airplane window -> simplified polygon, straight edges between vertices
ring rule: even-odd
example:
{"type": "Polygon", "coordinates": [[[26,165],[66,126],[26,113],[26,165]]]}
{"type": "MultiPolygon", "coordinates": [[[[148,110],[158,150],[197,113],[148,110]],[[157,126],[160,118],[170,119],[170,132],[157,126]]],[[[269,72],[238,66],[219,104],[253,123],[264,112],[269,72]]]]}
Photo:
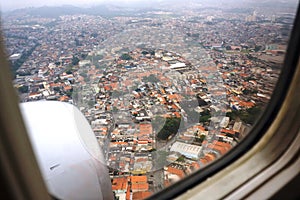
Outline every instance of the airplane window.
{"type": "Polygon", "coordinates": [[[12,0],[1,4],[2,14],[2,26],[6,44],[7,58],[10,63],[13,77],[12,81],[22,103],[34,101],[60,101],[75,105],[85,116],[94,132],[96,139],[102,148],[111,179],[113,193],[116,199],[144,199],[195,172],[221,157],[228,152],[245,137],[254,126],[269,102],[281,72],[289,38],[298,4],[298,0],[242,1],[197,0],[181,1],[160,0],[150,1],[137,0],[119,1],[85,1],[85,5],[77,1],[42,2],[31,1],[21,2],[12,0]]]}

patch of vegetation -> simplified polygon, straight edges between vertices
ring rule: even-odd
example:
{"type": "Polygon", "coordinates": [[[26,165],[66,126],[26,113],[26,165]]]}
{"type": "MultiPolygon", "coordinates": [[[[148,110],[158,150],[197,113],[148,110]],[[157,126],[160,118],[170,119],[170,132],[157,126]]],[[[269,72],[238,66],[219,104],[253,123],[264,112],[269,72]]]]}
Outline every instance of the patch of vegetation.
{"type": "Polygon", "coordinates": [[[29,87],[24,85],[20,87],[19,86],[18,91],[21,93],[28,93],[28,91],[29,87]]]}
{"type": "Polygon", "coordinates": [[[248,95],[250,95],[255,94],[259,91],[250,89],[245,89],[244,91],[243,89],[243,94],[248,95]]]}
{"type": "Polygon", "coordinates": [[[201,135],[198,137],[197,135],[195,138],[195,142],[200,143],[200,144],[206,139],[206,135],[201,135]]]}
{"type": "Polygon", "coordinates": [[[167,140],[171,135],[175,135],[178,131],[180,125],[181,119],[182,118],[177,118],[173,117],[171,118],[167,118],[163,128],[161,129],[157,135],[158,138],[162,140],[167,140]]]}
{"type": "Polygon", "coordinates": [[[254,106],[254,107],[244,110],[234,110],[231,112],[227,112],[226,115],[228,118],[229,116],[231,120],[234,120],[238,118],[240,119],[247,124],[253,125],[257,120],[262,112],[263,108],[260,106],[254,106]]]}
{"type": "Polygon", "coordinates": [[[126,54],[122,54],[122,56],[120,58],[123,60],[132,60],[133,59],[129,54],[125,53],[126,54]]]}
{"type": "Polygon", "coordinates": [[[78,65],[78,64],[80,60],[78,57],[74,56],[73,55],[72,61],[72,65],[78,65]]]}
{"type": "Polygon", "coordinates": [[[211,117],[211,114],[209,110],[205,109],[207,110],[205,110],[202,112],[201,112],[199,120],[200,123],[210,122],[209,121],[211,117]]]}
{"type": "Polygon", "coordinates": [[[184,156],[180,156],[176,161],[180,162],[184,162],[185,161],[185,157],[184,156]]]}

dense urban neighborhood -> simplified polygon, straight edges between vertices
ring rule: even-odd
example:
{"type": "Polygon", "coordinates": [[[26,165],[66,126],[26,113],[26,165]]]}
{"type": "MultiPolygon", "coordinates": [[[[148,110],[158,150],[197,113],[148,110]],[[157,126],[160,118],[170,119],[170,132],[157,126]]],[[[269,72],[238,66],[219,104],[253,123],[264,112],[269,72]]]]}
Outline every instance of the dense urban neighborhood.
{"type": "Polygon", "coordinates": [[[82,13],[57,14],[50,8],[43,14],[22,10],[3,15],[3,26],[8,58],[11,65],[14,86],[19,94],[20,102],[51,100],[74,104],[87,118],[105,155],[115,197],[119,199],[143,199],[200,169],[227,153],[248,134],[270,100],[280,74],[294,17],[294,10],[282,8],[264,10],[253,7],[246,9],[199,7],[182,9],[173,7],[161,9],[136,10],[118,14],[118,7],[103,15],[82,13]]]}

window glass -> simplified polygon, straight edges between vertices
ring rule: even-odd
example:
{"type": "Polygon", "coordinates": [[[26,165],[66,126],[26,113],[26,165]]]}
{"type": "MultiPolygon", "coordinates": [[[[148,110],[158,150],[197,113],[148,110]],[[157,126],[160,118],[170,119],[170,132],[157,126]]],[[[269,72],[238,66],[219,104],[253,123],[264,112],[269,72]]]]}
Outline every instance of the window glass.
{"type": "Polygon", "coordinates": [[[249,0],[211,1],[172,1],[164,0],[148,1],[136,0],[103,2],[85,1],[84,5],[78,1],[41,2],[31,1],[22,2],[11,0],[2,4],[2,27],[4,34],[7,54],[13,74],[13,82],[21,102],[45,100],[67,102],[75,105],[87,118],[104,153],[109,170],[114,194],[119,199],[142,199],[168,186],[221,157],[229,151],[247,135],[268,103],[280,74],[298,2],[294,0],[253,1],[249,0]],[[73,4],[68,6],[62,4],[73,4]]]}

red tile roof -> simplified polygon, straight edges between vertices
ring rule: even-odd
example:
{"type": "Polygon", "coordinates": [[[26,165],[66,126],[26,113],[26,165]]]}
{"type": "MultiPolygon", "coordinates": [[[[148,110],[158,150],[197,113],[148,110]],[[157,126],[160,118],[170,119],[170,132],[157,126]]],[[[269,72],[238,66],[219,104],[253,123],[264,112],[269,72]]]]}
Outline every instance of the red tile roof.
{"type": "Polygon", "coordinates": [[[148,123],[143,124],[143,123],[139,125],[140,135],[145,135],[152,134],[153,128],[152,129],[152,124],[148,123]]]}
{"type": "Polygon", "coordinates": [[[147,191],[149,188],[149,184],[147,183],[132,183],[131,186],[132,190],[145,191],[147,191]]]}
{"type": "Polygon", "coordinates": [[[144,183],[142,182],[146,183],[147,181],[147,176],[131,176],[130,179],[131,177],[131,182],[134,183],[144,183]]]}
{"type": "Polygon", "coordinates": [[[140,200],[145,199],[151,195],[152,193],[148,191],[143,191],[145,192],[134,192],[132,198],[134,200],[140,200]]]}
{"type": "Polygon", "coordinates": [[[127,190],[128,182],[127,177],[116,177],[118,178],[114,178],[112,182],[112,188],[113,192],[115,190],[127,190]]]}
{"type": "Polygon", "coordinates": [[[185,174],[183,170],[175,168],[171,166],[169,166],[167,170],[169,172],[173,174],[175,174],[179,176],[180,178],[184,178],[185,174]]]}
{"type": "Polygon", "coordinates": [[[235,131],[231,130],[223,129],[221,129],[221,132],[224,133],[235,134],[235,131]]]}

